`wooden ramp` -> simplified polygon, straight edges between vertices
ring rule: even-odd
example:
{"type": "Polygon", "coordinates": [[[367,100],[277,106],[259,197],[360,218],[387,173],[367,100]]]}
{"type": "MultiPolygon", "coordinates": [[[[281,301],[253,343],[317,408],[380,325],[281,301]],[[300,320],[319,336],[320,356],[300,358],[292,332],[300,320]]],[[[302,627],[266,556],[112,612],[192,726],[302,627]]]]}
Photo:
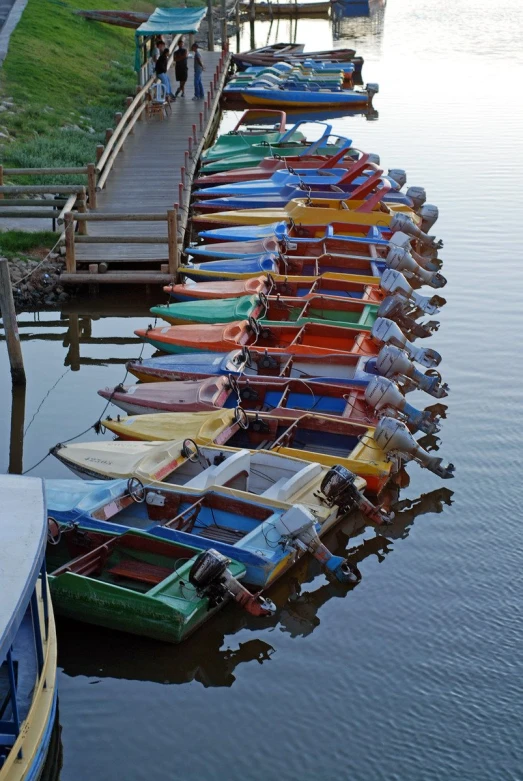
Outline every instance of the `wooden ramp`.
{"type": "MultiPolygon", "coordinates": [[[[189,75],[184,98],[179,96],[172,106],[172,114],[165,119],[142,117],[126,140],[116,159],[104,189],[98,193],[96,209],[89,213],[95,216],[85,222],[87,237],[76,233],[74,244],[75,270],[68,269],[62,276],[63,282],[100,284],[115,283],[146,283],[167,284],[174,274],[168,268],[169,258],[167,212],[178,203],[177,226],[178,240],[182,241],[185,230],[193,171],[200,151],[216,117],[223,76],[215,77],[222,53],[202,51],[202,58],[204,62],[203,83],[209,110],[204,112],[204,100],[193,100],[193,62],[189,62],[189,75]],[[156,220],[122,219],[121,215],[156,215],[156,220]],[[96,215],[120,215],[120,221],[96,220],[96,215]],[[187,168],[183,195],[180,190],[182,167],[187,168]],[[95,273],[101,262],[107,264],[106,273],[95,273]],[[134,239],[144,238],[144,243],[130,243],[134,239]],[[118,242],[117,237],[128,240],[118,242]]],[[[173,68],[169,73],[173,90],[177,88],[173,68]]]]}

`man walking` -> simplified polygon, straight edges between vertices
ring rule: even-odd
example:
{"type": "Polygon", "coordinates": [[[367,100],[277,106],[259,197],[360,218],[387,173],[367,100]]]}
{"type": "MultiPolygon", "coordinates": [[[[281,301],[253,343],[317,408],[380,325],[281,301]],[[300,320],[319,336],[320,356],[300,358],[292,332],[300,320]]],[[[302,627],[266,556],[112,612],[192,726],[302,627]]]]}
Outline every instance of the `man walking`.
{"type": "Polygon", "coordinates": [[[205,96],[202,81],[202,73],[205,69],[201,55],[199,51],[198,43],[195,42],[191,48],[194,55],[194,95],[193,100],[204,99],[205,96]]]}

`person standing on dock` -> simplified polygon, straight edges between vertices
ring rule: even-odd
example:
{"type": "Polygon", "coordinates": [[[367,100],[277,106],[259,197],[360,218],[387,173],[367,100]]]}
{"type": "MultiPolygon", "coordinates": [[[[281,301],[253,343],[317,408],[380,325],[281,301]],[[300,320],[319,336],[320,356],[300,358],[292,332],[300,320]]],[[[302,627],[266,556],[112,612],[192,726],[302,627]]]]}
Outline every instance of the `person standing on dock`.
{"type": "Polygon", "coordinates": [[[205,95],[202,80],[202,72],[205,70],[199,48],[198,43],[195,42],[191,47],[194,54],[194,90],[195,94],[192,100],[204,99],[205,95]]]}
{"type": "Polygon", "coordinates": [[[176,80],[180,83],[175,95],[176,98],[180,93],[183,98],[185,96],[184,91],[188,76],[188,51],[184,46],[184,42],[182,38],[178,41],[178,48],[174,55],[175,67],[175,74],[176,80]]]}
{"type": "Polygon", "coordinates": [[[156,63],[155,70],[156,74],[164,86],[168,97],[172,99],[176,96],[173,95],[169,77],[167,73],[168,65],[169,51],[164,42],[162,41],[157,44],[160,52],[156,63]]]}

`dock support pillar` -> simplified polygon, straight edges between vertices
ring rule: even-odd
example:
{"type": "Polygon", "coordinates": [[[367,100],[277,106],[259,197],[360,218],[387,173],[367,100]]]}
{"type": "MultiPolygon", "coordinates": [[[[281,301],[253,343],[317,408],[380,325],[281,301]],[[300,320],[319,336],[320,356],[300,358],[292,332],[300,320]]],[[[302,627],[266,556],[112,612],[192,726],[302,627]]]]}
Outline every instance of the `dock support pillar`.
{"type": "Polygon", "coordinates": [[[26,385],[26,378],[14,303],[10,276],[9,271],[9,264],[7,259],[0,259],[0,311],[2,316],[11,370],[12,381],[14,385],[26,385]]]}

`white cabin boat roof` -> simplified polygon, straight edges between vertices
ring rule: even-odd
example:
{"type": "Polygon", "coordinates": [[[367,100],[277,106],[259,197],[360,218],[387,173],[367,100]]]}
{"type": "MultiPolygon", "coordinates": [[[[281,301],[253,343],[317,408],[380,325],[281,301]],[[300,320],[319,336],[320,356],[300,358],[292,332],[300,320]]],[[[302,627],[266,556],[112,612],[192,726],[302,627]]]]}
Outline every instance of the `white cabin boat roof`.
{"type": "Polygon", "coordinates": [[[33,591],[45,553],[47,534],[47,518],[43,482],[40,478],[0,474],[0,663],[4,659],[13,642],[33,591]]]}

